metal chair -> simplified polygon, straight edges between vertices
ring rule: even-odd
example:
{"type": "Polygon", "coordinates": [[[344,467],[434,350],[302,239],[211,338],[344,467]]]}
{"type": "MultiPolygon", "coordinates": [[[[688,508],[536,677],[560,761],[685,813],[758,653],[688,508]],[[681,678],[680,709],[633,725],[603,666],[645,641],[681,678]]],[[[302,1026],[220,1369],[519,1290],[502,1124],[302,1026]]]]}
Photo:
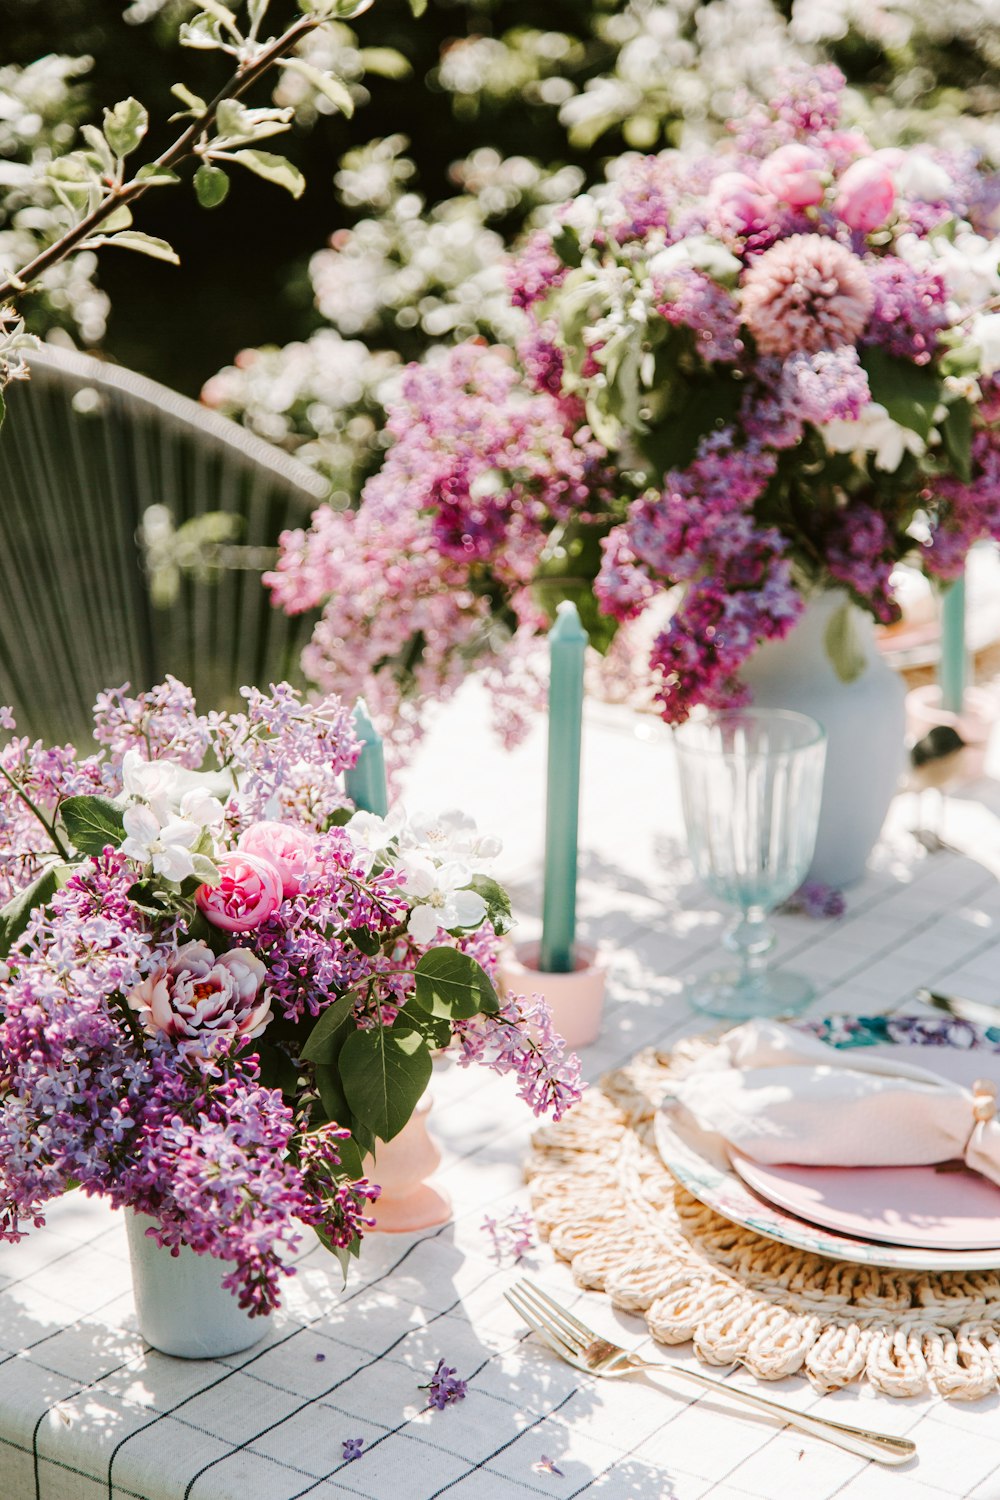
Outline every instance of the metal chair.
{"type": "Polygon", "coordinates": [[[327,490],[319,476],[240,427],[142,376],[48,344],[31,357],[31,379],[8,388],[8,415],[0,435],[0,702],[12,703],[22,732],[56,740],[89,739],[91,707],[98,690],[128,681],[137,692],[172,673],[191,685],[204,708],[232,705],[242,685],[298,677],[298,657],[313,624],[308,616],[291,619],[271,606],[259,574],[274,561],[280,531],[304,523],[327,490]]]}

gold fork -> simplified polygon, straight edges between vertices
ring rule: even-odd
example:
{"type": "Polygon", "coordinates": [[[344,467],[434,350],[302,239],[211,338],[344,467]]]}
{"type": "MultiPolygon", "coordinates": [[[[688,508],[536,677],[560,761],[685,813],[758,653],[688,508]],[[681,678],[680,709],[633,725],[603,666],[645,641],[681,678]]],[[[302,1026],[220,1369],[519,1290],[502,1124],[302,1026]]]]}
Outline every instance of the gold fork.
{"type": "Polygon", "coordinates": [[[503,1295],[527,1325],[560,1357],[577,1368],[600,1377],[613,1378],[640,1371],[659,1371],[676,1375],[758,1411],[777,1417],[783,1422],[831,1442],[863,1458],[890,1465],[904,1464],[916,1454],[916,1445],[911,1440],[857,1428],[787,1408],[781,1404],[705,1376],[698,1371],[665,1361],[650,1361],[599,1336],[529,1280],[523,1279],[503,1295]]]}

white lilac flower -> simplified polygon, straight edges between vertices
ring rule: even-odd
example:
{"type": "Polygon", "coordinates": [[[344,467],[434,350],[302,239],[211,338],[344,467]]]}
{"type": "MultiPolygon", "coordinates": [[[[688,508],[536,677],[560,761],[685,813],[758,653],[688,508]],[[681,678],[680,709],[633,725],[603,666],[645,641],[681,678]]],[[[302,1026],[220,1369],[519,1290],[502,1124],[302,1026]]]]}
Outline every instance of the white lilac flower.
{"type": "Polygon", "coordinates": [[[832,452],[862,455],[872,453],[876,467],[887,472],[895,472],[907,451],[919,457],[925,451],[926,445],[918,433],[893,421],[886,408],[872,401],[856,420],[835,420],[824,425],[821,429],[827,449],[832,452]]]}
{"type": "Polygon", "coordinates": [[[407,925],[408,931],[419,944],[432,943],[441,929],[449,932],[478,927],[485,918],[487,908],[483,897],[473,890],[467,888],[472,875],[468,866],[457,863],[435,865],[432,860],[417,852],[405,852],[400,858],[400,868],[406,879],[405,892],[414,902],[407,925]]]}

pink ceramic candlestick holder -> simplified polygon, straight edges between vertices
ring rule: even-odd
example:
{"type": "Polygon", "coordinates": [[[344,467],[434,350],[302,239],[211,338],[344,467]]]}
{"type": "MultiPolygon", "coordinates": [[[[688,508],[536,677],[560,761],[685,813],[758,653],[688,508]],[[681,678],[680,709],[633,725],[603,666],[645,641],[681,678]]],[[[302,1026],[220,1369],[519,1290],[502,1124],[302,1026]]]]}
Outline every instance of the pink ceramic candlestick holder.
{"type": "Polygon", "coordinates": [[[544,973],[538,968],[540,943],[525,942],[506,949],[500,959],[498,980],[501,993],[539,994],[544,997],[552,1012],[554,1027],[572,1049],[595,1042],[600,1030],[606,983],[607,961],[595,948],[577,945],[575,971],[568,973],[544,973]]]}
{"type": "Polygon", "coordinates": [[[441,1152],[427,1130],[427,1117],[432,1106],[431,1095],[425,1094],[404,1129],[389,1142],[378,1141],[375,1157],[365,1157],[365,1172],[383,1191],[371,1210],[378,1232],[405,1233],[433,1227],[447,1222],[452,1216],[451,1200],[446,1190],[428,1181],[441,1163],[441,1152]]]}

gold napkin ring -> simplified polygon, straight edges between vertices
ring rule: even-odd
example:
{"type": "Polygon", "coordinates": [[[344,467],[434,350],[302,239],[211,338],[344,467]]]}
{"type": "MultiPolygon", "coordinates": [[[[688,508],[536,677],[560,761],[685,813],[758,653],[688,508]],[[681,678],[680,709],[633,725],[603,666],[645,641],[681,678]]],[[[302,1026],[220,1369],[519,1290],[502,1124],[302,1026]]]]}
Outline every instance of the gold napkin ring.
{"type": "Polygon", "coordinates": [[[997,1116],[997,1085],[990,1080],[978,1079],[974,1082],[972,1090],[973,1098],[973,1115],[977,1123],[987,1123],[997,1116]]]}

